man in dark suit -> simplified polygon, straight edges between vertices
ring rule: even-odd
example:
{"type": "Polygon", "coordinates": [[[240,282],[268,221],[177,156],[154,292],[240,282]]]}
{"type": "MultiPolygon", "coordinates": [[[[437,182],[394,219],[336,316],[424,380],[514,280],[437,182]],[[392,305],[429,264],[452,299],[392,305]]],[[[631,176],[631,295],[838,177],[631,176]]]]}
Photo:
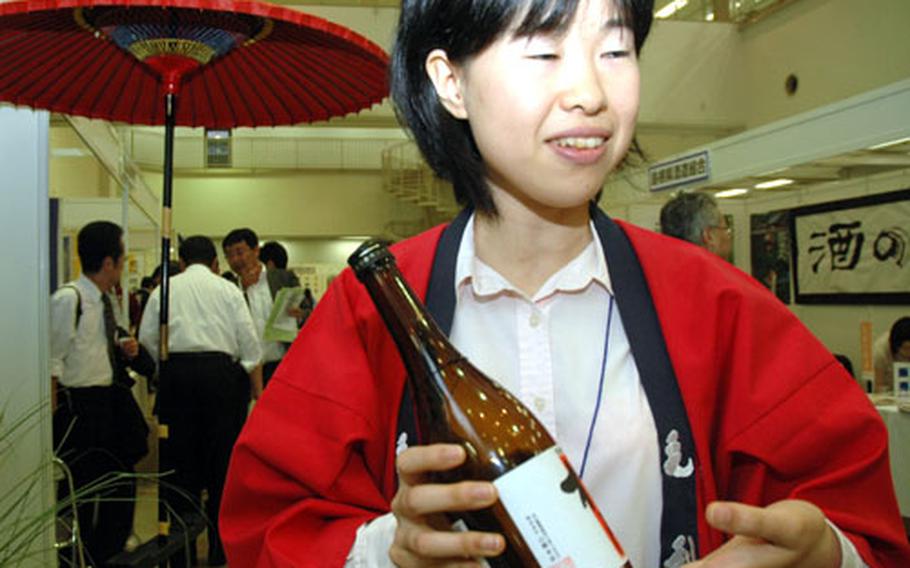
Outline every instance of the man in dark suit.
{"type": "MultiPolygon", "coordinates": [[[[287,287],[300,287],[299,279],[295,273],[287,269],[288,261],[288,255],[286,250],[281,244],[276,241],[270,241],[265,243],[260,247],[259,258],[266,268],[269,287],[273,297],[274,298],[278,290],[287,287]]],[[[294,307],[289,309],[289,314],[294,316],[300,319],[302,314],[298,314],[299,308],[294,307]]]]}

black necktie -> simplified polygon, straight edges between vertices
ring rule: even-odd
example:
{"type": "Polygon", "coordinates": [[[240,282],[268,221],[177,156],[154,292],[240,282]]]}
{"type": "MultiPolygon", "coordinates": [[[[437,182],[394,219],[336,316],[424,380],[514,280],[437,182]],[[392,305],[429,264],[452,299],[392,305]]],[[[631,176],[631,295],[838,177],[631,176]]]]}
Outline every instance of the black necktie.
{"type": "Polygon", "coordinates": [[[116,359],[115,355],[116,351],[115,342],[115,335],[116,323],[114,317],[112,302],[108,294],[102,292],[103,312],[105,333],[107,341],[107,346],[108,356],[111,366],[112,372],[116,374],[116,359]]]}

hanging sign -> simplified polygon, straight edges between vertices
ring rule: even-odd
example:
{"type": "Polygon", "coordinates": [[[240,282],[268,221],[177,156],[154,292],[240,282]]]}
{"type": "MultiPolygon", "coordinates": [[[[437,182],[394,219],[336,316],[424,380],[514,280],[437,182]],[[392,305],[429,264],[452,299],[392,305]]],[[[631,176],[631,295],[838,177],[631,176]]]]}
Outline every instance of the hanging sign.
{"type": "Polygon", "coordinates": [[[650,191],[660,191],[710,179],[710,159],[708,150],[702,151],[655,164],[648,168],[648,179],[650,191]]]}

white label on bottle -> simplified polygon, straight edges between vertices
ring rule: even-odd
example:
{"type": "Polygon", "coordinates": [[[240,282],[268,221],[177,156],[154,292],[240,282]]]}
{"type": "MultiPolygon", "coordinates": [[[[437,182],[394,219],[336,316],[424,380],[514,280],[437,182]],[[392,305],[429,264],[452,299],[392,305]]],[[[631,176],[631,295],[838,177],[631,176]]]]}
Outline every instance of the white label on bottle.
{"type": "Polygon", "coordinates": [[[618,568],[626,564],[626,559],[587,494],[558,447],[554,446],[522,464],[494,481],[501,501],[526,541],[539,565],[544,568],[618,568]]]}

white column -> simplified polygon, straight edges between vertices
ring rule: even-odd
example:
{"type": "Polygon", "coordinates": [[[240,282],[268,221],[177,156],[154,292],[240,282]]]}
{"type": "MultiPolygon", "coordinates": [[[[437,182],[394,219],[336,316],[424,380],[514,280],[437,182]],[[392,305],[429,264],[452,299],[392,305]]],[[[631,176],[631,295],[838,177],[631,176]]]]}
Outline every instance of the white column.
{"type": "Polygon", "coordinates": [[[13,537],[9,528],[16,516],[32,517],[45,514],[47,529],[36,534],[29,550],[19,552],[13,559],[0,556],[0,565],[12,563],[29,553],[34,554],[23,566],[54,566],[52,516],[47,515],[54,503],[53,480],[50,462],[52,455],[51,413],[49,407],[50,380],[48,370],[49,245],[48,192],[48,113],[0,105],[0,225],[3,229],[3,274],[0,280],[0,377],[0,504],[0,542],[13,537]],[[10,512],[9,501],[22,496],[26,487],[30,487],[24,509],[10,512]],[[34,485],[16,486],[23,479],[35,480],[34,485]],[[25,426],[9,431],[20,420],[25,420],[25,426]]]}

